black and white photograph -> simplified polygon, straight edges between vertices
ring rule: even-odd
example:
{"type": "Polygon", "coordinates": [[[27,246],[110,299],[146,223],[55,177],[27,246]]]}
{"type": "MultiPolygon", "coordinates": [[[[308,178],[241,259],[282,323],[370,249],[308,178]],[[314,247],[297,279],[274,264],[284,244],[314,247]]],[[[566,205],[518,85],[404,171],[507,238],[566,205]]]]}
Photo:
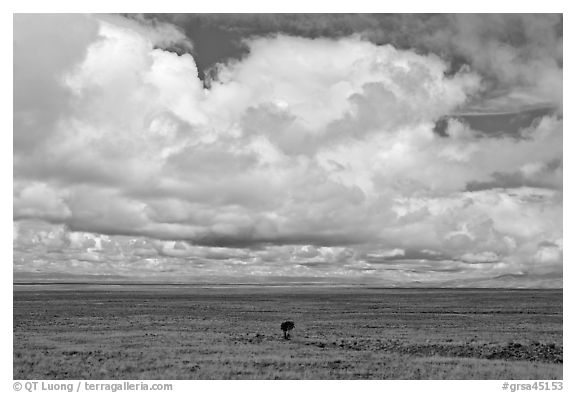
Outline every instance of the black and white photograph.
{"type": "MultiPolygon", "coordinates": [[[[138,391],[148,381],[193,380],[498,380],[493,391],[563,390],[563,13],[195,13],[192,2],[188,13],[13,13],[12,254],[12,375],[15,392],[29,381],[54,381],[48,390],[65,391],[67,380],[93,381],[72,391],[106,390],[97,381],[136,381],[138,391]],[[531,389],[513,381],[532,381],[531,389]]],[[[159,382],[156,390],[172,390],[159,382]]]]}

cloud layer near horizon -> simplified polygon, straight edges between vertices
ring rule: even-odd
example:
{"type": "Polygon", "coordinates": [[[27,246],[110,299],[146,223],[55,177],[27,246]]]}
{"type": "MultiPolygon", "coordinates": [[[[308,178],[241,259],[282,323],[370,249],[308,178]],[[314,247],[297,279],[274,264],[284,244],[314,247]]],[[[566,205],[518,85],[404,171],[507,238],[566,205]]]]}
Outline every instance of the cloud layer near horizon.
{"type": "MultiPolygon", "coordinates": [[[[195,57],[161,49],[175,44],[192,49],[194,44],[172,24],[137,21],[115,16],[42,16],[20,15],[15,17],[14,244],[16,271],[45,271],[142,276],[166,273],[175,275],[271,275],[371,277],[401,281],[483,277],[512,273],[562,273],[562,135],[561,100],[557,100],[558,73],[550,72],[552,95],[542,94],[540,104],[555,105],[556,112],[542,117],[512,136],[490,137],[457,118],[448,120],[444,138],[433,132],[437,122],[490,94],[495,78],[473,63],[454,71],[442,56],[375,44],[358,36],[314,39],[284,35],[253,37],[245,42],[249,49],[245,57],[219,64],[208,89],[199,77],[195,57]]],[[[494,72],[505,79],[506,70],[493,63],[494,72]]],[[[509,57],[497,57],[504,65],[509,57]]]]}

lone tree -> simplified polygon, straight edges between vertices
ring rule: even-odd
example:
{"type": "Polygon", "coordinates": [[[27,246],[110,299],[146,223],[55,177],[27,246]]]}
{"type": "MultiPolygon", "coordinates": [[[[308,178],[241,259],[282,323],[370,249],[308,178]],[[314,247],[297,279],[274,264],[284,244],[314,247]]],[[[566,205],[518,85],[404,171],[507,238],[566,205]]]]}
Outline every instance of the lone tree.
{"type": "Polygon", "coordinates": [[[290,337],[289,331],[290,331],[295,328],[295,326],[294,322],[290,321],[286,321],[281,324],[281,328],[284,333],[284,339],[289,339],[290,337]]]}

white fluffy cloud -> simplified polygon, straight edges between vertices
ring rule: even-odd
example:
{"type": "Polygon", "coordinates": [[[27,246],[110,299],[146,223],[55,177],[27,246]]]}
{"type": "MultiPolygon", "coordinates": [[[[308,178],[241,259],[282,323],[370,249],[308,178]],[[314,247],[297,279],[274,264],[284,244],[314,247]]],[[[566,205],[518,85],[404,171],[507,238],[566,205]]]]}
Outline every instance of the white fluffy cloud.
{"type": "MultiPolygon", "coordinates": [[[[367,255],[406,259],[405,250],[419,250],[422,271],[432,276],[539,272],[542,265],[561,271],[562,207],[562,120],[550,115],[522,132],[522,138],[488,138],[455,120],[450,122],[445,139],[433,133],[434,123],[483,93],[483,77],[469,68],[448,76],[448,65],[438,57],[369,43],[356,36],[339,39],[308,39],[280,35],[247,41],[250,50],[246,57],[220,66],[216,77],[205,89],[192,55],[171,53],[160,48],[172,42],[193,46],[171,25],[144,25],[117,17],[69,17],[82,19],[78,26],[90,26],[89,40],[68,61],[56,64],[48,76],[24,67],[30,60],[21,54],[43,42],[41,34],[19,41],[17,18],[16,38],[23,48],[15,54],[15,63],[23,65],[14,87],[22,98],[41,92],[36,102],[15,102],[15,129],[14,166],[14,219],[40,219],[53,223],[41,232],[64,234],[38,238],[36,221],[20,221],[14,243],[18,269],[70,270],[135,275],[158,272],[202,274],[372,275],[410,281],[415,273],[385,270],[382,264],[371,264],[367,255]],[[26,120],[33,112],[51,114],[38,142],[38,120],[26,120]],[[66,98],[67,105],[54,106],[46,86],[66,98]],[[63,261],[42,252],[43,246],[67,256],[63,261]]],[[[54,56],[69,50],[67,37],[46,37],[58,43],[54,56]]]]}

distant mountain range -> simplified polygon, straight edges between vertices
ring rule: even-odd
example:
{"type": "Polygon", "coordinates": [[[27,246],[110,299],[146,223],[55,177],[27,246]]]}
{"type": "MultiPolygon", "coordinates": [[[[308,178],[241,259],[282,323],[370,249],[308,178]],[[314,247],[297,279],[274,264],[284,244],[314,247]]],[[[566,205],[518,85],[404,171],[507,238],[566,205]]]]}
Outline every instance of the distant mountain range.
{"type": "Polygon", "coordinates": [[[437,282],[422,282],[418,281],[406,282],[397,282],[390,280],[347,280],[331,277],[306,277],[282,276],[260,277],[225,277],[219,276],[187,277],[181,277],[176,280],[172,277],[159,277],[147,278],[116,275],[90,275],[86,274],[78,275],[66,273],[13,272],[13,284],[45,284],[52,283],[63,284],[67,283],[76,284],[192,284],[229,285],[320,285],[324,286],[337,285],[348,285],[353,286],[364,285],[395,288],[402,287],[425,288],[538,288],[562,289],[563,285],[563,276],[555,273],[541,274],[507,274],[489,278],[481,278],[459,279],[437,282]]]}

